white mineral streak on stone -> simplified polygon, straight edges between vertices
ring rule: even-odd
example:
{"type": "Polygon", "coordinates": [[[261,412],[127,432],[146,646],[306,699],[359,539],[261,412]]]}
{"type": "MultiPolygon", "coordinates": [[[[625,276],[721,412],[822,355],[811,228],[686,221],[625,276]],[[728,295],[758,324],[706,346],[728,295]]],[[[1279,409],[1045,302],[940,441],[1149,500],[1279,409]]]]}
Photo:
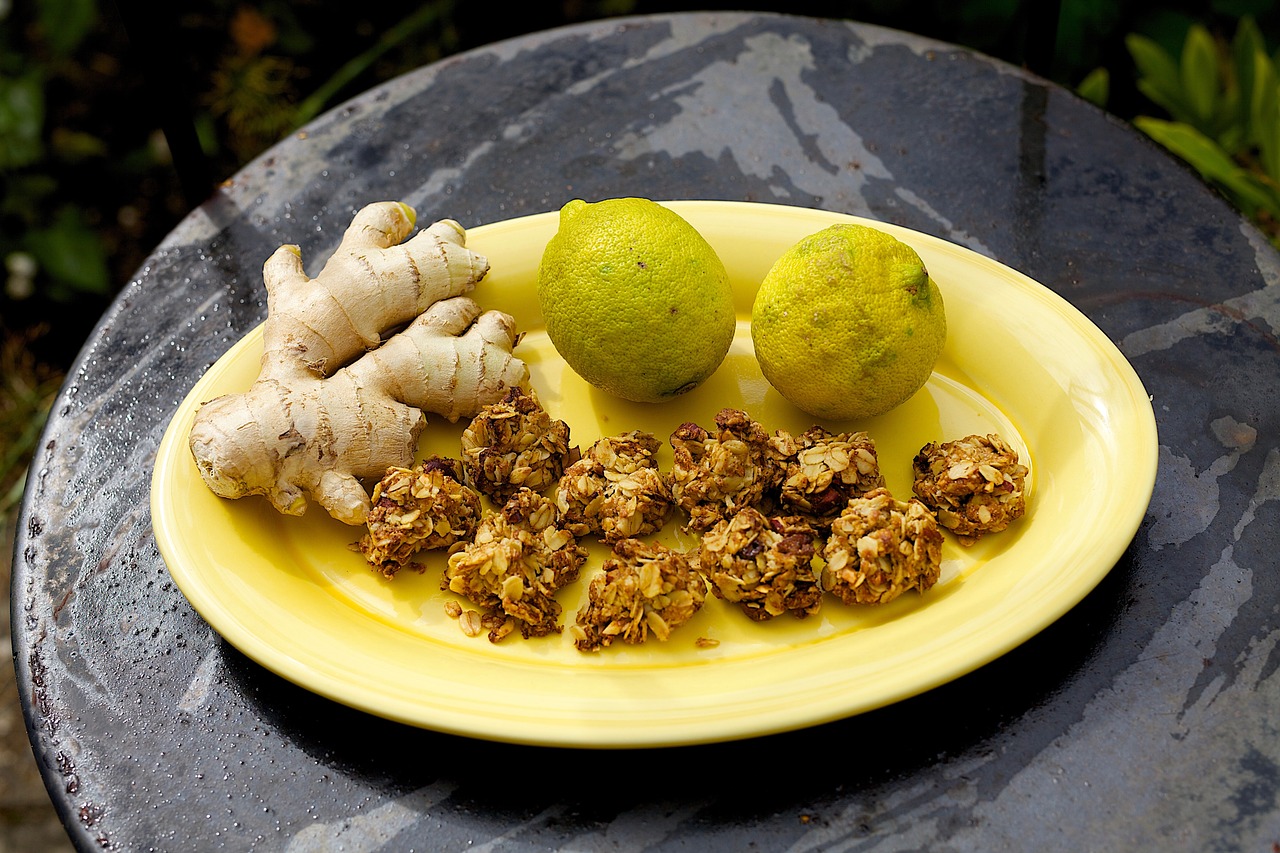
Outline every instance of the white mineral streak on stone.
{"type": "Polygon", "coordinates": [[[907,788],[894,789],[884,799],[856,798],[835,815],[822,814],[819,820],[812,820],[807,831],[787,849],[786,853],[838,853],[851,850],[874,850],[878,853],[943,849],[937,843],[941,836],[938,823],[945,810],[970,808],[976,803],[976,792],[966,775],[981,768],[986,759],[949,764],[936,775],[907,788]]]}
{"type": "MultiPolygon", "coordinates": [[[[663,23],[669,23],[669,36],[652,45],[644,55],[637,59],[630,59],[623,67],[629,67],[660,59],[693,46],[708,39],[716,37],[744,24],[754,16],[747,14],[731,13],[690,17],[675,16],[663,23]]],[[[612,37],[613,31],[601,33],[601,37],[612,37]]]]}
{"type": "MultiPolygon", "coordinates": [[[[701,17],[696,25],[692,19],[679,18],[673,19],[669,32],[669,36],[655,43],[641,56],[628,58],[621,65],[604,67],[595,75],[581,79],[564,90],[564,94],[573,97],[588,95],[599,83],[616,75],[619,71],[634,68],[695,46],[699,43],[742,24],[750,16],[740,15],[727,15],[711,19],[709,27],[704,25],[708,19],[701,17]]],[[[611,29],[596,33],[596,40],[612,37],[614,33],[611,29]]]]}
{"type": "Polygon", "coordinates": [[[1240,323],[1258,321],[1265,323],[1272,335],[1280,334],[1280,269],[1276,264],[1274,250],[1252,225],[1242,224],[1242,232],[1254,248],[1258,268],[1265,284],[1262,288],[1225,301],[1219,304],[1195,309],[1163,323],[1130,333],[1118,344],[1121,351],[1130,359],[1155,351],[1167,350],[1182,340],[1199,335],[1231,333],[1240,323]]]}
{"type": "Polygon", "coordinates": [[[679,828],[683,822],[697,813],[706,803],[697,802],[674,804],[650,804],[619,814],[603,832],[585,834],[568,840],[558,848],[559,853],[638,853],[660,844],[679,828]]]}
{"type": "Polygon", "coordinates": [[[1188,458],[1174,454],[1164,445],[1160,446],[1158,464],[1163,483],[1153,494],[1148,514],[1154,519],[1149,531],[1149,541],[1156,550],[1172,545],[1180,545],[1207,530],[1219,511],[1219,479],[1234,469],[1241,455],[1253,448],[1258,430],[1226,415],[1210,423],[1211,430],[1229,452],[1215,459],[1205,471],[1197,471],[1188,458]]]}
{"type": "MultiPolygon", "coordinates": [[[[435,169],[425,183],[414,190],[411,197],[406,199],[407,203],[417,211],[432,210],[435,206],[427,200],[438,194],[444,193],[450,183],[462,179],[470,165],[490,152],[494,146],[494,142],[486,141],[472,148],[461,166],[435,169]]],[[[520,135],[522,130],[509,126],[504,133],[520,135]]]]}
{"type": "Polygon", "coordinates": [[[1215,839],[1206,835],[1216,827],[1233,826],[1232,844],[1243,850],[1270,848],[1277,826],[1250,826],[1247,820],[1238,822],[1239,759],[1259,754],[1263,763],[1280,763],[1280,742],[1274,737],[1274,709],[1280,706],[1280,673],[1267,671],[1267,658],[1280,636],[1277,630],[1255,638],[1242,660],[1234,661],[1238,677],[1228,686],[1210,684],[1202,697],[1194,695],[1206,661],[1215,655],[1218,640],[1253,593],[1253,572],[1274,570],[1270,564],[1240,565],[1233,550],[1264,503],[1280,500],[1280,452],[1273,449],[1268,455],[1252,501],[1197,590],[1175,607],[1168,622],[1156,633],[1136,661],[1091,703],[1074,729],[1043,752],[1006,787],[999,798],[974,810],[979,825],[1008,828],[1009,840],[1029,849],[1057,846],[1069,837],[1073,849],[1141,849],[1151,841],[1141,833],[1154,826],[1181,832],[1176,849],[1207,849],[1215,839]],[[1028,814],[1028,802],[1036,803],[1036,822],[1009,820],[1010,815],[1028,814]],[[1107,755],[1124,755],[1124,762],[1111,762],[1107,755]],[[1235,722],[1227,727],[1214,722],[1224,718],[1235,722]],[[1251,839],[1233,833],[1256,831],[1251,839]]]}
{"type": "MultiPolygon", "coordinates": [[[[1280,449],[1269,452],[1253,498],[1200,586],[1176,607],[1133,664],[1089,704],[1078,723],[1039,754],[990,801],[967,804],[980,795],[969,778],[980,776],[990,757],[948,768],[938,776],[875,804],[854,804],[792,845],[791,851],[889,851],[945,848],[950,851],[1067,849],[1074,850],[1147,849],[1153,828],[1172,834],[1166,850],[1209,850],[1215,828],[1230,827],[1232,849],[1267,850],[1280,835],[1280,821],[1272,814],[1253,823],[1240,810],[1241,761],[1256,755],[1261,766],[1280,764],[1280,741],[1274,735],[1274,710],[1280,706],[1280,672],[1267,665],[1280,640],[1280,627],[1253,638],[1235,665],[1235,680],[1197,684],[1206,661],[1215,655],[1219,639],[1252,595],[1254,570],[1273,571],[1273,565],[1239,565],[1234,549],[1264,504],[1280,500],[1280,449]],[[969,814],[957,831],[956,807],[969,814]],[[1225,727],[1217,722],[1225,718],[1236,722],[1225,727]]],[[[1252,443],[1251,430],[1226,419],[1215,423],[1214,432],[1244,446],[1252,443]]]]}
{"type": "Polygon", "coordinates": [[[418,789],[367,812],[329,822],[309,825],[292,837],[286,848],[287,853],[373,853],[421,819],[424,813],[451,795],[456,786],[451,783],[438,783],[418,789]]]}
{"type": "MultiPolygon", "coordinates": [[[[717,16],[699,16],[695,19],[678,16],[670,19],[669,36],[653,44],[643,55],[626,59],[620,66],[603,68],[598,74],[583,79],[564,90],[565,94],[572,96],[586,95],[600,82],[617,74],[619,70],[626,70],[662,59],[675,53],[694,47],[699,43],[727,32],[749,20],[753,16],[745,14],[726,14],[717,16]]],[[[595,41],[613,37],[616,33],[610,29],[597,32],[595,41]]]]}
{"type": "Polygon", "coordinates": [[[190,715],[196,713],[206,703],[221,658],[215,644],[199,664],[193,677],[183,695],[177,703],[177,710],[182,714],[190,715]]]}
{"type": "MultiPolygon", "coordinates": [[[[50,563],[44,588],[71,590],[56,605],[32,608],[37,612],[51,616],[47,629],[55,631],[54,647],[60,659],[76,655],[81,646],[75,622],[59,620],[58,614],[62,608],[76,606],[73,599],[92,596],[91,587],[103,577],[110,577],[111,566],[121,551],[135,547],[137,542],[152,539],[151,525],[142,522],[149,517],[149,506],[144,502],[122,517],[104,541],[105,529],[95,523],[82,526],[80,520],[95,496],[110,488],[126,489],[128,474],[144,463],[135,460],[135,464],[126,464],[113,467],[104,486],[97,490],[72,490],[72,496],[62,502],[68,520],[76,529],[77,547],[85,560],[76,562],[65,560],[50,563]]],[[[119,708],[124,696],[113,687],[119,677],[117,672],[92,655],[81,655],[72,668],[64,670],[85,698],[112,708],[119,708]]],[[[120,616],[121,636],[127,637],[140,616],[137,608],[128,608],[120,616]]],[[[153,657],[164,653],[162,644],[150,644],[142,650],[153,657]]],[[[105,397],[95,396],[88,405],[95,410],[105,397]]],[[[143,452],[135,449],[131,456],[143,457],[143,452]]]]}
{"type": "Polygon", "coordinates": [[[507,842],[517,838],[526,831],[542,826],[563,814],[566,809],[564,805],[557,805],[543,811],[533,818],[518,825],[502,834],[482,843],[472,844],[467,847],[467,853],[494,853],[501,850],[503,845],[507,842]]]}
{"type": "Polygon", "coordinates": [[[1003,61],[998,61],[955,45],[892,29],[864,24],[849,24],[859,42],[851,45],[848,54],[851,61],[856,63],[866,59],[879,47],[902,47],[923,58],[938,61],[948,57],[967,56],[984,63],[1000,74],[1043,84],[1044,80],[1019,67],[1003,61]]]}
{"type": "MultiPolygon", "coordinates": [[[[871,216],[863,191],[871,178],[893,183],[893,176],[832,107],[803,82],[802,75],[816,68],[809,43],[798,36],[786,37],[776,33],[765,33],[745,39],[743,52],[733,59],[711,63],[696,75],[653,95],[655,100],[669,98],[682,108],[676,118],[616,137],[615,152],[619,159],[639,159],[660,150],[675,158],[700,153],[714,161],[731,156],[738,170],[767,182],[779,202],[794,202],[791,188],[776,180],[782,174],[804,194],[817,196],[858,215],[871,216]],[[784,116],[775,100],[774,86],[781,86],[791,113],[784,116]],[[704,132],[703,121],[713,115],[718,130],[713,137],[704,132]],[[722,140],[733,140],[732,148],[722,140]]],[[[949,239],[991,256],[991,252],[971,235],[959,231],[916,194],[904,190],[897,195],[943,227],[949,239]]]]}
{"type": "Polygon", "coordinates": [[[969,247],[990,257],[994,257],[991,252],[978,238],[955,226],[953,222],[936,210],[923,199],[908,188],[899,186],[894,188],[894,193],[905,202],[926,214],[931,219],[940,224],[952,241],[969,247]]]}
{"type": "Polygon", "coordinates": [[[1233,533],[1235,540],[1239,541],[1246,527],[1255,520],[1258,508],[1268,501],[1280,500],[1280,449],[1273,448],[1269,452],[1260,480],[1260,484],[1249,506],[1235,527],[1233,533]]]}
{"type": "Polygon", "coordinates": [[[863,24],[848,24],[855,38],[849,49],[849,58],[855,63],[867,58],[879,47],[904,47],[918,56],[927,56],[930,52],[942,49],[954,51],[955,47],[893,29],[863,24]]]}

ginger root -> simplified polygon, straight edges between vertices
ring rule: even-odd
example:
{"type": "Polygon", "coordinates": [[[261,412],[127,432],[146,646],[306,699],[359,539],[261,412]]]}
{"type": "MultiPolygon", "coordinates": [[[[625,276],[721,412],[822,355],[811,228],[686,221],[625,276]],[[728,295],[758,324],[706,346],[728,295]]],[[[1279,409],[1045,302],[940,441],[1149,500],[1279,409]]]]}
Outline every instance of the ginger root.
{"type": "Polygon", "coordinates": [[[528,367],[511,352],[519,339],[513,317],[498,311],[484,311],[466,295],[489,272],[487,259],[465,248],[465,232],[457,222],[442,219],[405,241],[414,226],[415,212],[403,203],[381,201],[359,210],[333,255],[314,279],[306,277],[298,246],[283,245],[263,264],[269,311],[263,329],[264,350],[258,379],[248,391],[215,398],[199,408],[188,440],[202,478],[214,493],[227,499],[262,494],[281,514],[302,515],[311,497],[344,524],[362,525],[371,505],[363,480],[381,478],[390,467],[411,467],[428,411],[456,421],[503,397],[511,387],[527,383],[528,367]]]}

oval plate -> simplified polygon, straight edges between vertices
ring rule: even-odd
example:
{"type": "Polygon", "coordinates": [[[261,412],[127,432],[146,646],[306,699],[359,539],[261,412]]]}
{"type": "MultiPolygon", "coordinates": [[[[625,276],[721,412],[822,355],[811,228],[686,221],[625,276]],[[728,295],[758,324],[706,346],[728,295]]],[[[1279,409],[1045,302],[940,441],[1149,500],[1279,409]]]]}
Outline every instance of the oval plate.
{"type": "MultiPolygon", "coordinates": [[[[946,241],[881,222],[818,210],[752,203],[684,201],[667,203],[708,238],[727,266],[735,291],[740,326],[728,358],[707,384],[661,406],[627,403],[592,389],[566,367],[543,332],[533,284],[543,248],[559,224],[555,211],[483,226],[468,231],[468,246],[490,258],[491,272],[473,294],[483,306],[511,312],[526,335],[517,351],[530,364],[534,389],[550,414],[569,423],[575,445],[632,429],[646,429],[664,439],[685,420],[711,426],[721,407],[743,408],[767,428],[801,432],[816,422],[783,400],[762,378],[752,354],[748,316],[756,287],[776,258],[796,241],[835,222],[859,222],[885,230],[916,248],[944,294],[949,330],[947,346],[928,384],[908,402],[879,419],[822,425],[837,431],[866,430],[875,440],[888,487],[903,500],[910,494],[912,456],[926,443],[998,431],[1030,467],[1027,514],[1006,531],[966,548],[947,534],[941,580],[934,588],[878,607],[847,607],[829,595],[815,617],[754,623],[733,606],[709,596],[702,611],[667,640],[582,654],[573,647],[568,631],[540,639],[467,637],[443,606],[453,595],[438,589],[443,557],[427,556],[422,574],[405,571],[386,581],[349,548],[363,530],[336,523],[317,507],[301,518],[279,516],[261,499],[220,500],[203,485],[186,445],[194,413],[204,400],[247,388],[258,374],[261,327],[242,339],[201,378],[178,409],[159,447],[152,485],[153,524],[159,548],[177,585],[202,617],[231,644],[265,667],[311,691],[376,715],[435,730],[498,741],[576,747],[639,747],[712,742],[779,732],[853,715],[918,694],[973,670],[1028,639],[1070,609],[1108,573],[1137,531],[1153,491],[1158,439],[1150,400],[1132,367],[1099,328],[1053,292],[1006,266],[946,241]]],[[[558,594],[567,624],[585,599],[585,588],[608,551],[597,542],[584,541],[592,555],[581,581],[558,594]]],[[[433,416],[420,450],[458,457],[462,427],[433,416]]],[[[677,514],[658,537],[678,547],[693,546],[677,514]]]]}

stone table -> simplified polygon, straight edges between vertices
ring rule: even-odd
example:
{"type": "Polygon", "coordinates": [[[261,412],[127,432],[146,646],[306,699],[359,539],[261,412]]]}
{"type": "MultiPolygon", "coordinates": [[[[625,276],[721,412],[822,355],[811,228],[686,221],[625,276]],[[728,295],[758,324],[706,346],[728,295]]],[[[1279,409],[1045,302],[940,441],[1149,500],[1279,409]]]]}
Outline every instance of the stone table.
{"type": "Polygon", "coordinates": [[[80,850],[731,850],[1268,849],[1280,842],[1279,623],[1280,484],[1278,255],[1268,242],[1191,172],[1123,123],[1042,79],[963,49],[857,23],[766,14],[714,13],[614,19],[529,35],[452,57],[380,86],[326,114],[246,167],[170,234],[124,289],[84,348],[53,410],[27,489],[13,565],[14,650],[22,700],[37,759],[72,840],[80,850]],[[168,420],[199,375],[266,314],[259,265],[279,243],[300,242],[304,258],[329,252],[355,208],[392,197],[472,226],[556,208],[569,199],[626,195],[777,202],[875,217],[954,241],[1031,275],[1084,311],[1128,356],[1152,397],[1159,430],[1159,474],[1147,516],[1123,558],[1083,602],[1024,644],[978,670],[919,696],[846,720],[751,740],[653,750],[585,751],[492,743],[403,726],[328,701],[273,675],[219,639],[173,585],[152,534],[148,500],[152,462],[168,420]]]}

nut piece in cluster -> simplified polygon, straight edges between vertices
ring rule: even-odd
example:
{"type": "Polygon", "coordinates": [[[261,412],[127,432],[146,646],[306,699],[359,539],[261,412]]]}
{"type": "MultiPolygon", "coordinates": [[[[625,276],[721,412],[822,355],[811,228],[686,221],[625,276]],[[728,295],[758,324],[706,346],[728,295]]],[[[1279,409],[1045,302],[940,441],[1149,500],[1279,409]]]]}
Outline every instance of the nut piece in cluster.
{"type": "Polygon", "coordinates": [[[816,424],[797,438],[795,454],[788,460],[785,478],[782,483],[780,499],[784,509],[812,517],[820,523],[826,524],[841,512],[849,499],[860,496],[886,484],[881,473],[874,441],[866,432],[833,434],[816,424]]]}
{"type": "Polygon", "coordinates": [[[461,437],[462,458],[466,482],[500,506],[523,486],[539,492],[556,483],[571,460],[569,427],[564,421],[551,419],[533,393],[514,386],[503,400],[485,407],[471,422],[461,437]]]}
{"type": "Polygon", "coordinates": [[[887,489],[880,488],[852,500],[832,523],[831,532],[822,554],[826,562],[821,573],[821,586],[848,604],[881,604],[890,602],[909,589],[925,592],[936,583],[940,575],[942,534],[931,511],[920,500],[897,501],[887,489]]]}
{"type": "Polygon", "coordinates": [[[374,487],[371,499],[372,507],[366,518],[367,531],[357,546],[370,564],[389,579],[418,551],[450,548],[456,544],[470,539],[476,530],[482,511],[480,496],[462,483],[461,467],[457,460],[432,455],[413,468],[392,467],[374,487]]]}
{"type": "Polygon", "coordinates": [[[577,648],[582,651],[595,651],[611,645],[617,638],[631,644],[642,644],[651,633],[663,642],[668,639],[672,631],[692,618],[704,604],[706,592],[705,581],[696,570],[689,555],[669,548],[659,543],[625,538],[615,544],[611,556],[605,560],[601,573],[593,578],[588,590],[588,601],[579,612],[570,630],[577,648]]]}
{"type": "Polygon", "coordinates": [[[669,480],[657,467],[656,455],[661,445],[660,440],[649,432],[634,431],[617,436],[603,438],[593,444],[580,459],[566,469],[554,493],[554,499],[561,514],[563,526],[579,537],[594,534],[606,543],[612,544],[622,539],[646,535],[661,529],[671,511],[672,503],[669,480]]]}
{"type": "Polygon", "coordinates": [[[1017,452],[999,435],[992,434],[985,436],[971,435],[956,441],[926,444],[913,460],[914,481],[912,490],[924,503],[935,511],[940,524],[954,532],[962,544],[971,545],[983,535],[1002,531],[1025,512],[1024,484],[1029,468],[1019,463],[1017,452]]]}
{"type": "Polygon", "coordinates": [[[550,498],[523,487],[497,512],[488,514],[480,521],[473,541],[450,556],[440,587],[455,592],[488,612],[486,622],[494,624],[489,637],[494,643],[512,630],[511,620],[517,620],[524,638],[560,632],[559,618],[562,607],[552,598],[556,591],[577,578],[587,554],[573,535],[559,525],[558,512],[550,498]]]}
{"type": "Polygon", "coordinates": [[[674,502],[689,515],[688,530],[705,531],[721,520],[730,518],[742,507],[764,505],[777,489],[785,471],[784,459],[794,442],[792,436],[780,434],[771,437],[762,426],[739,409],[725,408],[716,415],[717,432],[713,435],[695,423],[683,423],[669,438],[675,454],[672,472],[672,494],[674,502]]]}
{"type": "Polygon", "coordinates": [[[755,508],[747,507],[737,512],[732,519],[721,521],[703,535],[699,556],[700,567],[717,597],[739,605],[748,616],[757,621],[765,621],[787,612],[799,618],[818,612],[823,593],[815,573],[815,562],[824,542],[817,530],[801,517],[768,518],[755,508]]]}

